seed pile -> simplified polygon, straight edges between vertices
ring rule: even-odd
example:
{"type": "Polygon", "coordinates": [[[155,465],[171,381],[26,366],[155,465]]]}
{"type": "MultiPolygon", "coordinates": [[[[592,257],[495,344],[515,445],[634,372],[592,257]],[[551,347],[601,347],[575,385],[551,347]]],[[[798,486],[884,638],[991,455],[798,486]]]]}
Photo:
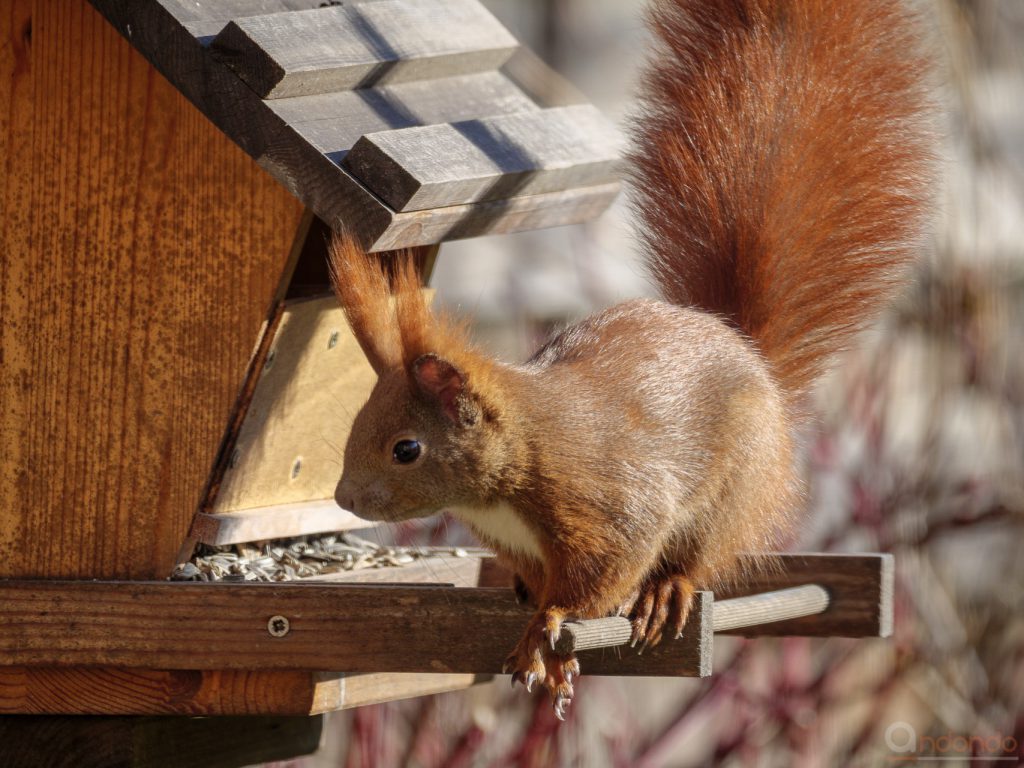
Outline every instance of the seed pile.
{"type": "Polygon", "coordinates": [[[465,557],[469,553],[461,548],[431,548],[388,546],[375,543],[350,533],[340,533],[273,541],[260,545],[245,543],[226,546],[200,545],[191,561],[178,565],[171,578],[178,581],[250,581],[279,582],[346,571],[388,567],[401,567],[427,557],[465,557]]]}

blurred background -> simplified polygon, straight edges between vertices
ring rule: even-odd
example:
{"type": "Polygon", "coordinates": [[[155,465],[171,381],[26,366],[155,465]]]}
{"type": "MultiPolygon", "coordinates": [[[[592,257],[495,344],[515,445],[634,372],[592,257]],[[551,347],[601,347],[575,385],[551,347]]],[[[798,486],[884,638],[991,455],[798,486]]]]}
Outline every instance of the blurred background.
{"type": "MultiPolygon", "coordinates": [[[[932,0],[922,5],[941,57],[939,126],[944,153],[941,213],[912,285],[857,350],[845,356],[817,394],[818,415],[807,440],[810,505],[796,548],[823,551],[882,551],[895,553],[897,566],[896,633],[889,640],[716,640],[715,675],[709,680],[583,678],[565,724],[557,723],[545,696],[509,690],[507,678],[466,691],[328,715],[325,744],[317,755],[283,764],[302,768],[392,766],[828,766],[896,764],[909,737],[931,738],[946,765],[1016,765],[1024,737],[1024,377],[1024,3],[1019,0],[932,0]]],[[[621,299],[652,292],[637,264],[625,199],[590,225],[446,244],[432,280],[444,304],[473,318],[478,343],[506,360],[523,360],[553,330],[621,299]]],[[[617,121],[627,115],[637,70],[647,49],[639,0],[484,0],[508,28],[617,121]]],[[[471,541],[453,522],[436,528],[446,541],[471,541]]]]}

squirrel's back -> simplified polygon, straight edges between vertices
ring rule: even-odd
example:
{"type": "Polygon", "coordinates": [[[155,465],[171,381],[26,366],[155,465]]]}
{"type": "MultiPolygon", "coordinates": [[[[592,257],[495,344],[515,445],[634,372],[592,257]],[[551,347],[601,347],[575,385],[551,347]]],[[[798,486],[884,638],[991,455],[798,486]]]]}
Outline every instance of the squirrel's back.
{"type": "Polygon", "coordinates": [[[932,161],[926,115],[928,70],[912,11],[895,0],[654,0],[649,17],[658,44],[642,83],[641,109],[634,126],[634,201],[648,249],[648,262],[668,300],[715,313],[754,339],[786,393],[798,397],[821,371],[826,361],[887,300],[922,238],[930,194],[932,161]]]}

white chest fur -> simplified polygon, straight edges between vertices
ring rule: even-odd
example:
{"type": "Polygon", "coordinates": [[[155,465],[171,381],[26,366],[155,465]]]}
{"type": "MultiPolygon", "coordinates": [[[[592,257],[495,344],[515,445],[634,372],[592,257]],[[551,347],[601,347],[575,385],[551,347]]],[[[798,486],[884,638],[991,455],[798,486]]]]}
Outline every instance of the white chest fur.
{"type": "Polygon", "coordinates": [[[496,543],[513,552],[526,555],[538,559],[542,559],[541,550],[536,535],[508,503],[502,502],[494,506],[481,508],[467,507],[453,507],[447,510],[482,537],[496,543]]]}

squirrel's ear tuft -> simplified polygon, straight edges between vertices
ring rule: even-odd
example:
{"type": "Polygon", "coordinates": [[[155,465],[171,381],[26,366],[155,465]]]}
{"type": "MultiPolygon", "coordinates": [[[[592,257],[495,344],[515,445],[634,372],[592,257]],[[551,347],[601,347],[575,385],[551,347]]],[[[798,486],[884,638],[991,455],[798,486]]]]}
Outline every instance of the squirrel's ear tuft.
{"type": "Polygon", "coordinates": [[[438,404],[445,416],[453,423],[462,426],[469,426],[477,421],[478,411],[467,391],[465,375],[451,363],[433,354],[425,354],[416,359],[411,366],[410,374],[416,388],[427,399],[438,404]]]}
{"type": "Polygon", "coordinates": [[[336,234],[330,246],[330,268],[332,284],[342,306],[354,335],[378,376],[388,369],[401,368],[402,348],[400,335],[392,303],[388,279],[379,260],[367,253],[352,235],[343,231],[336,234]]]}

